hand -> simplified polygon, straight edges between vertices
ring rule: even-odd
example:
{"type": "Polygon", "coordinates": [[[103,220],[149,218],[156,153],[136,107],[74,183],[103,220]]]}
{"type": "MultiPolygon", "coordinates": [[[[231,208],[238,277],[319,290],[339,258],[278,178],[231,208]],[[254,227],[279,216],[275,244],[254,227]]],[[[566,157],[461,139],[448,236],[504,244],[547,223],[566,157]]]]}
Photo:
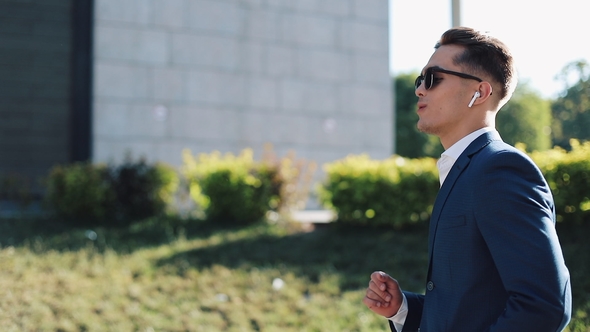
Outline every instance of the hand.
{"type": "Polygon", "coordinates": [[[367,289],[363,302],[368,308],[374,312],[387,318],[391,317],[397,313],[403,301],[402,292],[398,282],[386,273],[379,271],[371,273],[371,280],[367,289]]]}

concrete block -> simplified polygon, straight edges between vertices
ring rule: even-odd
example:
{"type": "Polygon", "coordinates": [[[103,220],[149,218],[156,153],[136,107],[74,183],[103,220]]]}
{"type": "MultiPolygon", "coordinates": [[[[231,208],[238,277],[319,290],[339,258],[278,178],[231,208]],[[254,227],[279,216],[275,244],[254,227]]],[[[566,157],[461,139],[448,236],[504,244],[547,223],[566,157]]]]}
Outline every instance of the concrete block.
{"type": "Polygon", "coordinates": [[[369,54],[362,54],[354,53],[351,55],[352,59],[352,69],[354,72],[354,81],[362,83],[376,84],[386,86],[391,86],[392,82],[392,78],[389,69],[389,58],[384,54],[377,55],[369,54]]]}
{"type": "Polygon", "coordinates": [[[133,99],[143,99],[148,98],[149,94],[149,78],[148,69],[141,67],[117,64],[109,64],[99,62],[95,63],[94,76],[94,94],[96,97],[133,99]]]}
{"type": "Polygon", "coordinates": [[[381,24],[377,25],[358,21],[346,21],[342,23],[342,32],[339,36],[341,46],[348,50],[353,50],[362,53],[388,54],[389,50],[388,27],[386,24],[381,24]]]}
{"type": "Polygon", "coordinates": [[[127,122],[129,108],[127,103],[109,102],[105,101],[103,102],[95,102],[93,108],[93,117],[92,121],[93,129],[93,133],[96,141],[97,140],[120,138],[126,137],[128,133],[127,129],[128,121],[127,122]]]}
{"type": "Polygon", "coordinates": [[[116,145],[116,141],[107,138],[103,139],[94,139],[92,143],[92,159],[93,163],[102,163],[115,162],[114,156],[117,155],[119,156],[119,160],[123,160],[122,159],[124,155],[124,151],[119,150],[116,145]]]}
{"type": "Polygon", "coordinates": [[[280,14],[276,11],[265,9],[255,8],[257,9],[248,10],[245,19],[245,38],[250,39],[270,41],[277,41],[280,36],[280,14]]]}
{"type": "Polygon", "coordinates": [[[280,104],[281,108],[293,112],[298,112],[305,111],[314,113],[319,112],[325,114],[330,114],[337,111],[339,101],[338,90],[335,85],[298,80],[285,79],[280,82],[280,104]]]}
{"type": "Polygon", "coordinates": [[[337,33],[338,25],[335,18],[314,16],[310,15],[287,13],[283,13],[282,22],[282,38],[286,43],[298,45],[309,45],[331,47],[335,47],[337,43],[337,33]]]}
{"type": "Polygon", "coordinates": [[[189,13],[187,0],[152,0],[154,10],[153,15],[154,19],[153,21],[155,25],[173,29],[185,28],[189,27],[189,13]]]}
{"type": "Polygon", "coordinates": [[[240,55],[239,58],[238,71],[245,74],[249,74],[260,75],[264,73],[265,57],[264,55],[265,51],[265,47],[262,41],[257,41],[243,40],[239,42],[239,51],[240,55]]]}
{"type": "Polygon", "coordinates": [[[317,14],[322,14],[340,17],[345,17],[350,15],[352,11],[351,0],[300,0],[296,1],[290,0],[267,0],[267,5],[272,8],[286,11],[317,14]]]}
{"type": "Polygon", "coordinates": [[[153,15],[153,6],[151,0],[95,0],[95,16],[97,21],[97,27],[102,25],[101,21],[115,21],[143,25],[147,25],[151,22],[153,15]]]}
{"type": "Polygon", "coordinates": [[[361,133],[361,126],[360,122],[353,118],[339,116],[337,117],[326,117],[321,119],[321,122],[312,127],[314,130],[310,135],[317,146],[344,147],[351,147],[358,146],[360,141],[359,136],[361,133]]]}
{"type": "Polygon", "coordinates": [[[260,7],[264,5],[265,0],[240,0],[242,4],[252,8],[256,7],[260,7]]]}
{"type": "Polygon", "coordinates": [[[352,74],[351,73],[353,68],[349,54],[335,51],[327,50],[300,49],[297,51],[298,59],[298,65],[297,67],[299,76],[305,78],[315,81],[327,81],[343,83],[351,81],[352,74]]]}
{"type": "Polygon", "coordinates": [[[283,145],[299,146],[304,145],[310,142],[308,116],[297,114],[290,114],[278,113],[275,117],[271,117],[268,126],[268,132],[277,136],[278,137],[270,142],[279,142],[283,145]]]}
{"type": "MultiPolygon", "coordinates": [[[[98,140],[107,138],[124,140],[133,139],[146,139],[165,138],[167,129],[167,115],[162,115],[161,109],[166,107],[162,105],[157,105],[150,103],[128,103],[106,102],[99,102],[95,104],[94,121],[94,130],[95,136],[98,140]]],[[[165,112],[168,112],[166,108],[165,112]]]]}
{"type": "Polygon", "coordinates": [[[289,2],[289,4],[290,8],[296,10],[294,11],[311,12],[316,12],[320,6],[320,4],[321,0],[296,0],[298,1],[293,1],[289,2]]]}
{"type": "Polygon", "coordinates": [[[236,36],[243,33],[245,18],[245,14],[244,10],[237,1],[201,0],[191,0],[189,3],[189,27],[196,31],[207,31],[232,35],[236,36]]]}
{"type": "Polygon", "coordinates": [[[286,12],[301,13],[319,15],[317,14],[339,17],[346,17],[351,15],[352,11],[352,7],[351,0],[300,0],[296,1],[290,0],[267,0],[267,6],[273,9],[286,12]]]}
{"type": "Polygon", "coordinates": [[[134,103],[128,107],[127,122],[127,128],[128,136],[132,138],[146,140],[150,139],[155,140],[160,140],[165,139],[168,125],[169,110],[164,104],[144,103],[134,103]]]}
{"type": "Polygon", "coordinates": [[[281,129],[281,142],[297,147],[308,145],[312,143],[310,135],[310,126],[315,120],[315,118],[310,118],[309,116],[297,114],[282,114],[278,120],[282,123],[277,127],[281,129]]]}
{"type": "Polygon", "coordinates": [[[253,77],[249,77],[251,78],[247,78],[248,82],[247,84],[249,101],[248,105],[253,108],[270,109],[275,109],[278,105],[278,82],[272,79],[253,77]]]}
{"type": "Polygon", "coordinates": [[[245,104],[245,93],[246,81],[243,75],[221,72],[191,70],[188,74],[188,97],[189,101],[222,105],[230,105],[239,106],[245,104]]]}
{"type": "Polygon", "coordinates": [[[345,18],[350,16],[352,12],[352,5],[351,0],[321,0],[318,4],[318,12],[339,17],[345,18]]]}
{"type": "Polygon", "coordinates": [[[383,118],[369,119],[364,119],[360,122],[362,125],[360,139],[360,146],[364,149],[369,149],[381,151],[384,153],[380,156],[387,156],[393,152],[393,137],[392,122],[393,124],[392,116],[388,116],[384,115],[383,118]]]}
{"type": "Polygon", "coordinates": [[[187,101],[187,77],[188,75],[185,70],[174,68],[155,68],[153,72],[153,87],[152,89],[154,97],[157,100],[174,102],[179,103],[187,101]]]}
{"type": "Polygon", "coordinates": [[[266,49],[266,54],[264,64],[265,68],[265,72],[267,75],[283,77],[293,77],[295,72],[296,64],[296,49],[287,46],[277,45],[269,45],[266,49]]]}
{"type": "Polygon", "coordinates": [[[168,137],[179,139],[217,142],[226,141],[233,142],[238,141],[240,124],[240,113],[234,110],[225,108],[208,107],[204,106],[198,107],[190,106],[192,107],[171,107],[169,123],[167,123],[168,129],[168,137]]]}
{"type": "Polygon", "coordinates": [[[342,111],[346,113],[357,114],[362,114],[371,117],[380,116],[393,112],[392,107],[392,95],[391,88],[385,86],[363,85],[355,85],[351,86],[345,86],[340,89],[342,106],[342,111]]]}
{"type": "Polygon", "coordinates": [[[266,0],[266,5],[269,7],[276,9],[294,9],[295,7],[295,2],[297,1],[289,0],[266,0]]]}
{"type": "Polygon", "coordinates": [[[366,20],[371,20],[376,23],[380,23],[387,24],[389,15],[389,10],[388,1],[378,0],[352,0],[353,6],[354,17],[359,18],[366,20]]]}
{"type": "Polygon", "coordinates": [[[242,134],[240,142],[244,144],[258,147],[262,147],[267,143],[280,146],[288,146],[295,147],[296,150],[306,145],[312,144],[314,139],[310,134],[317,119],[304,115],[267,112],[259,112],[252,110],[242,113],[241,130],[242,134]]]}
{"type": "Polygon", "coordinates": [[[135,62],[142,64],[153,64],[160,65],[168,63],[170,57],[168,45],[169,45],[169,35],[165,32],[154,30],[143,30],[115,27],[104,27],[97,27],[95,32],[96,40],[96,57],[100,59],[123,60],[135,62]]]}
{"type": "Polygon", "coordinates": [[[250,146],[261,146],[267,142],[280,142],[280,131],[277,125],[281,121],[279,121],[276,113],[270,112],[262,112],[249,109],[248,111],[241,114],[240,127],[240,141],[243,145],[250,146]]]}
{"type": "Polygon", "coordinates": [[[172,35],[172,63],[176,65],[207,66],[227,70],[236,70],[240,62],[240,45],[237,39],[233,38],[208,35],[197,35],[182,33],[176,33],[172,35]]]}

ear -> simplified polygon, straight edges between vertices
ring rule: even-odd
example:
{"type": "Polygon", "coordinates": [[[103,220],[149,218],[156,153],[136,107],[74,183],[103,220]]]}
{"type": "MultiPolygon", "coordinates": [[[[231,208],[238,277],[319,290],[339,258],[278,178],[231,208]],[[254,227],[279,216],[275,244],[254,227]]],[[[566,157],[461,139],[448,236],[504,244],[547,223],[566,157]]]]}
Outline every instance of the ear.
{"type": "Polygon", "coordinates": [[[486,102],[491,95],[492,95],[493,89],[490,83],[485,81],[479,84],[479,89],[476,91],[479,92],[479,97],[474,101],[473,105],[478,105],[486,102]]]}

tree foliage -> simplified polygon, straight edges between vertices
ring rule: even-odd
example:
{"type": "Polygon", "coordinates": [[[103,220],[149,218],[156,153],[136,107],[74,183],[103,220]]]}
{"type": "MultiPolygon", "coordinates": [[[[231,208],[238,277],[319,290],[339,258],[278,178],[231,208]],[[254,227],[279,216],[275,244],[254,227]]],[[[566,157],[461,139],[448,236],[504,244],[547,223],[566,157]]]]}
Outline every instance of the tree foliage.
{"type": "Polygon", "coordinates": [[[520,82],[517,87],[511,99],[498,113],[496,119],[496,127],[500,133],[504,141],[513,145],[519,143],[523,143],[526,147],[527,151],[543,151],[551,148],[551,113],[550,102],[544,99],[535,91],[530,86],[527,82],[520,82]]]}
{"type": "Polygon", "coordinates": [[[395,148],[396,154],[404,157],[415,158],[428,156],[433,157],[439,157],[443,150],[442,146],[437,137],[420,132],[417,128],[418,116],[416,112],[416,106],[417,98],[415,94],[414,82],[418,74],[416,73],[406,73],[396,76],[394,80],[395,100],[396,132],[396,144],[395,148]]]}
{"type": "Polygon", "coordinates": [[[553,118],[552,128],[553,138],[553,144],[564,148],[568,150],[571,149],[570,140],[574,138],[584,141],[590,139],[590,131],[586,128],[590,128],[590,65],[584,60],[580,60],[571,63],[565,66],[560,75],[561,80],[564,82],[565,86],[564,92],[552,103],[551,107],[553,118]]]}

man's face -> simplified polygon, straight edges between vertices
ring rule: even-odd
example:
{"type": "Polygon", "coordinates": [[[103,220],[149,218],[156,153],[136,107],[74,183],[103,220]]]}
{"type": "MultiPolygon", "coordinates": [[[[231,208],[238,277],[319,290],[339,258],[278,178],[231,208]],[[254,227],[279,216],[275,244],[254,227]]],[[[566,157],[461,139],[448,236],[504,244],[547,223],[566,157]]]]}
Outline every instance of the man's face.
{"type": "MultiPolygon", "coordinates": [[[[417,126],[420,131],[438,136],[443,140],[455,142],[454,136],[463,135],[466,126],[473,120],[469,111],[474,111],[467,106],[477,88],[478,81],[463,78],[449,74],[435,72],[431,87],[427,90],[424,81],[415,92],[419,99],[417,104],[419,120],[417,126]]],[[[423,70],[422,75],[424,75],[426,69],[436,67],[457,72],[466,73],[463,67],[453,64],[453,58],[464,51],[463,46],[451,45],[443,45],[436,50],[423,70]]]]}

